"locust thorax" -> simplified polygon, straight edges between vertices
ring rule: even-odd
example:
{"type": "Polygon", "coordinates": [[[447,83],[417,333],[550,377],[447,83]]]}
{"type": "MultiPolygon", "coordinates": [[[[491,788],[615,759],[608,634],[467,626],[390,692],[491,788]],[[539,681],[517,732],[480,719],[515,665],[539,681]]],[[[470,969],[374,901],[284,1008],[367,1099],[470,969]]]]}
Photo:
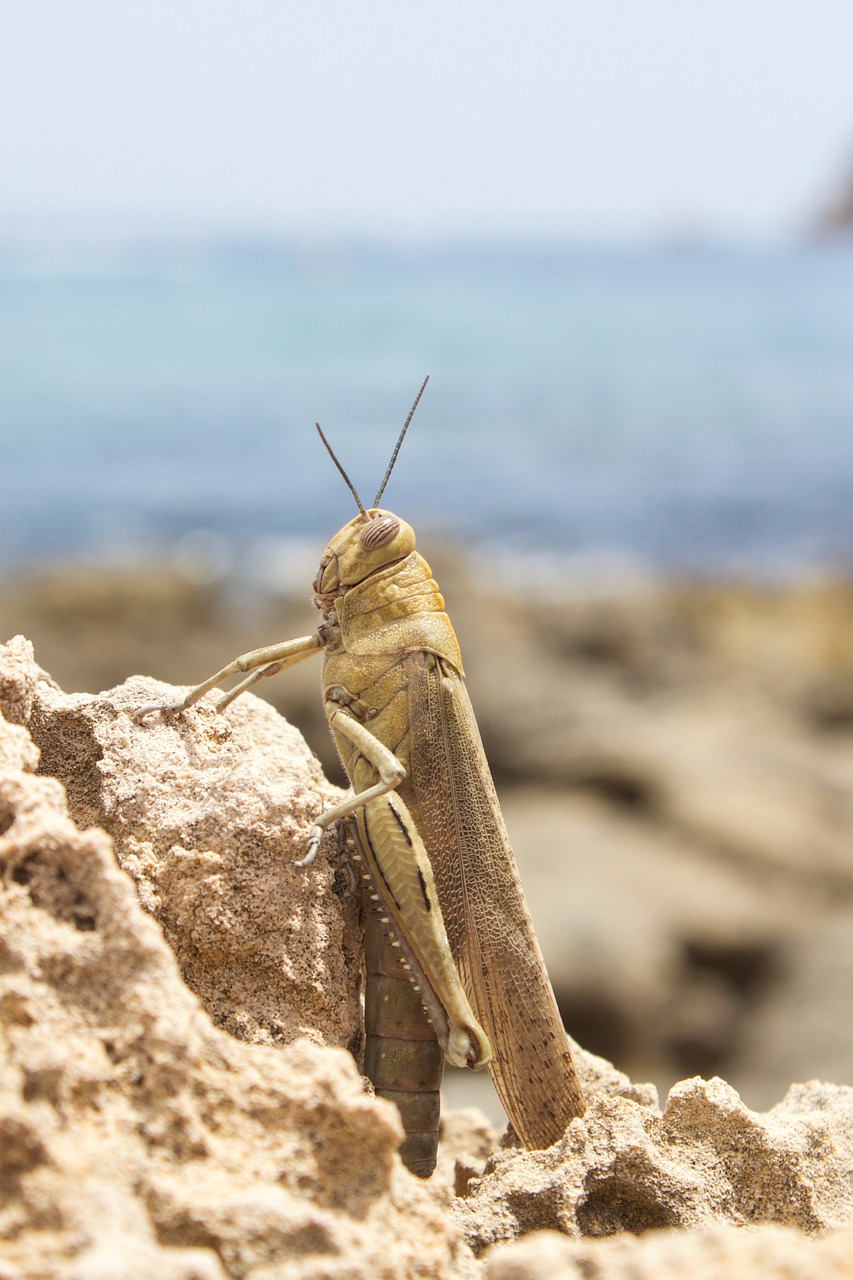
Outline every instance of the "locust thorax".
{"type": "Polygon", "coordinates": [[[389,511],[374,508],[355,517],[334,536],[324,554],[313,584],[318,607],[325,611],[327,602],[323,598],[340,594],[386,566],[409,555],[415,549],[415,535],[411,526],[389,511]]]}

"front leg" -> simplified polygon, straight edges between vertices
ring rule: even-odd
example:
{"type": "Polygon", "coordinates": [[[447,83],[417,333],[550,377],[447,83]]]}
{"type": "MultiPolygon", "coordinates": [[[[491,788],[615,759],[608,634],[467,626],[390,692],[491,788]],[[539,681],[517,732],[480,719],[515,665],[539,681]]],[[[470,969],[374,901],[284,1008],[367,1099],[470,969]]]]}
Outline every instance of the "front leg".
{"type": "Polygon", "coordinates": [[[171,704],[152,704],[144,706],[134,713],[133,719],[138,723],[147,715],[156,711],[172,714],[183,711],[193,705],[206,693],[230,677],[240,673],[253,672],[248,678],[240,682],[218,702],[216,709],[220,711],[243,692],[263,677],[275,674],[323,650],[324,643],[318,632],[308,636],[251,651],[238,657],[205,681],[191,689],[183,699],[171,704]]]}
{"type": "Polygon", "coordinates": [[[379,780],[374,786],[353,795],[322,813],[313,824],[307,854],[295,865],[301,869],[307,867],[314,860],[324,831],[337,820],[345,818],[363,808],[366,803],[395,789],[406,777],[406,769],[393,752],[359,722],[327,701],[326,710],[330,727],[351,742],[378,772],[379,780]]]}

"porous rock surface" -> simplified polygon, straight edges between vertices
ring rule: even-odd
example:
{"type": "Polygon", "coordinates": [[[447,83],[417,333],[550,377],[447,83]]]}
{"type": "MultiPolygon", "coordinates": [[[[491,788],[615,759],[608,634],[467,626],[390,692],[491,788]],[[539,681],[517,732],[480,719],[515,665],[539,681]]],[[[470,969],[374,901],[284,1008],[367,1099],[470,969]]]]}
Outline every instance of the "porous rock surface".
{"type": "Polygon", "coordinates": [[[723,1081],[694,1078],[674,1086],[663,1111],[601,1093],[592,1096],[584,1119],[571,1123],[563,1139],[546,1152],[525,1152],[508,1159],[499,1153],[456,1211],[475,1250],[515,1238],[527,1230],[553,1228],[575,1237],[636,1233],[667,1227],[699,1227],[718,1222],[741,1226],[764,1222],[783,1223],[811,1233],[853,1222],[853,1088],[814,1083],[792,1086],[786,1098],[770,1112],[760,1115],[747,1110],[734,1090],[723,1081]]]}
{"type": "Polygon", "coordinates": [[[718,1226],[687,1232],[672,1230],[653,1231],[639,1238],[629,1235],[583,1242],[573,1241],[552,1231],[535,1232],[519,1242],[490,1251],[485,1265],[485,1280],[848,1280],[853,1274],[853,1229],[840,1230],[820,1239],[805,1237],[791,1229],[770,1224],[746,1229],[718,1226]]]}
{"type": "MultiPolygon", "coordinates": [[[[0,1090],[0,1278],[39,1277],[217,1280],[221,1277],[453,1276],[471,1272],[470,1254],[436,1197],[402,1168],[395,1150],[402,1134],[394,1107],[367,1096],[353,1058],[342,1049],[320,1047],[302,1036],[281,1047],[243,1043],[215,1027],[183,980],[161,928],[141,906],[132,881],[117,865],[109,836],[94,827],[81,831],[68,816],[63,788],[55,778],[34,774],[38,753],[24,729],[15,724],[57,710],[60,695],[33,665],[26,645],[18,641],[5,650],[0,677],[0,762],[0,868],[0,1015],[4,1048],[0,1090]]],[[[125,732],[145,739],[129,720],[135,693],[128,693],[125,732]]],[[[138,880],[142,891],[159,883],[153,869],[138,880]]],[[[208,873],[214,885],[221,870],[214,862],[208,873]]],[[[124,784],[133,791],[140,779],[128,774],[124,784]]],[[[210,912],[201,883],[202,917],[210,912]]]]}
{"type": "Polygon", "coordinates": [[[723,1081],[688,1080],[675,1087],[662,1114],[653,1090],[629,1082],[601,1059],[578,1055],[590,1109],[549,1152],[526,1153],[508,1146],[486,1157],[494,1136],[477,1116],[447,1116],[442,1178],[423,1185],[403,1170],[395,1151],[401,1132],[394,1108],[368,1096],[353,1059],[341,1046],[358,1045],[358,924],[348,876],[330,849],[304,874],[294,870],[311,818],[335,796],[294,730],[250,695],[219,718],[207,705],[172,720],[132,721],[139,705],[175,692],[138,678],[104,696],[64,695],[34,663],[31,648],[21,638],[0,649],[0,1017],[4,1049],[0,1088],[0,1277],[199,1277],[474,1276],[600,1276],[784,1274],[772,1267],[784,1239],[805,1259],[798,1274],[842,1275],[853,1214],[853,1090],[827,1085],[795,1086],[771,1113],[751,1113],[723,1081]]]}
{"type": "Polygon", "coordinates": [[[299,734],[265,703],[248,695],[237,701],[227,717],[216,715],[209,703],[170,718],[154,712],[139,724],[132,717],[143,705],[173,700],[184,691],[135,677],[105,696],[65,695],[22,658],[19,696],[6,715],[27,725],[41,753],[41,770],[64,783],[71,817],[81,829],[94,824],[111,834],[118,863],[133,878],[142,905],[158,920],[187,981],[215,1022],[244,1039],[273,1044],[306,1033],[319,1043],[347,1045],[356,1033],[359,949],[349,877],[334,873],[325,857],[303,872],[293,865],[304,854],[307,824],[339,794],[326,781],[299,734]]]}

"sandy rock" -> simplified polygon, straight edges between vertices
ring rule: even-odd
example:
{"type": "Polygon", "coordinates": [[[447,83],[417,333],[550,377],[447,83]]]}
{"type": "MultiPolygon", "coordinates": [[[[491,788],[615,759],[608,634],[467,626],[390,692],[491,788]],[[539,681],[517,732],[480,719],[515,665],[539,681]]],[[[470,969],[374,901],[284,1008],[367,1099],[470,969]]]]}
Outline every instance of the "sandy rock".
{"type": "Polygon", "coordinates": [[[464,1194],[471,1180],[482,1175],[488,1160],[498,1145],[500,1133],[492,1124],[486,1114],[475,1107],[464,1108],[448,1111],[443,1104],[439,1135],[438,1165],[434,1177],[453,1189],[456,1194],[464,1194]]]}
{"type": "Polygon", "coordinates": [[[848,1280],[853,1274],[853,1230],[846,1229],[818,1238],[806,1238],[791,1229],[765,1225],[746,1229],[717,1227],[688,1232],[665,1230],[653,1232],[639,1239],[626,1234],[604,1240],[577,1242],[551,1231],[536,1232],[515,1243],[490,1250],[485,1261],[485,1280],[686,1280],[830,1280],[848,1280]]]}
{"type": "Polygon", "coordinates": [[[327,783],[301,736],[264,701],[246,694],[221,718],[206,704],[169,719],[155,712],[139,725],[131,717],[144,704],[174,700],[184,691],[136,677],[106,695],[67,695],[27,667],[20,641],[12,643],[7,659],[10,712],[28,726],[41,750],[41,770],[64,782],[71,814],[79,826],[98,825],[112,836],[119,865],[133,877],[141,902],[160,923],[186,980],[216,1023],[242,1038],[263,1043],[285,1042],[306,1033],[320,1043],[348,1046],[359,1037],[358,982],[361,944],[348,872],[322,855],[303,873],[293,865],[303,855],[307,826],[339,793],[327,783]]]}
{"type": "MultiPolygon", "coordinates": [[[[459,1194],[466,1193],[471,1180],[482,1175],[489,1159],[500,1143],[502,1149],[519,1150],[519,1143],[511,1129],[506,1129],[507,1119],[486,1073],[447,1069],[442,1087],[443,1107],[437,1175],[459,1194]],[[477,1098],[479,1105],[471,1106],[470,1098],[477,1098]]],[[[576,1068],[585,1097],[589,1099],[598,1094],[628,1099],[642,1106],[659,1110],[658,1092],[654,1084],[633,1082],[607,1060],[584,1049],[573,1038],[569,1037],[576,1068]]]]}
{"type": "Polygon", "coordinates": [[[717,1223],[739,1226],[771,1221],[812,1233],[853,1222],[853,1201],[848,1183],[853,1160],[853,1089],[815,1083],[792,1087],[782,1104],[762,1116],[747,1109],[733,1089],[720,1079],[706,1081],[696,1078],[673,1087],[663,1113],[628,1100],[597,1094],[591,1098],[586,1115],[572,1122],[563,1140],[546,1152],[503,1153],[495,1157],[480,1182],[471,1181],[468,1199],[458,1202],[457,1213],[474,1251],[540,1229],[555,1229],[574,1237],[611,1235],[625,1230],[636,1234],[663,1227],[697,1228],[717,1223]]]}
{"type": "MultiPolygon", "coordinates": [[[[232,1277],[455,1276],[471,1274],[471,1257],[438,1199],[404,1170],[395,1151],[402,1132],[394,1108],[369,1097],[350,1054],[297,1039],[283,1047],[244,1044],[214,1026],[185,984],[159,924],[141,908],[131,878],[117,866],[109,836],[97,829],[81,830],[67,817],[63,787],[54,778],[33,774],[34,754],[21,730],[0,721],[0,869],[0,1019],[5,1050],[0,1075],[0,1278],[37,1277],[208,1280],[232,1277]]],[[[56,714],[57,705],[20,643],[4,655],[4,689],[15,685],[6,707],[56,714]]],[[[222,744],[200,734],[214,758],[222,744]]],[[[160,891],[155,874],[138,882],[160,891]]]]}

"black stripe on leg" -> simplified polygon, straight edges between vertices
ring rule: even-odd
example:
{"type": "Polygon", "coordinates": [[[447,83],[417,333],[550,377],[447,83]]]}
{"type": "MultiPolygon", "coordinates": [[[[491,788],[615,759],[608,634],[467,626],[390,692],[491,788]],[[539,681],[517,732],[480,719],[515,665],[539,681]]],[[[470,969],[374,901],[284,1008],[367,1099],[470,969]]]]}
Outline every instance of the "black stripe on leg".
{"type": "Polygon", "coordinates": [[[401,815],[389,799],[388,803],[390,810],[397,822],[409,846],[413,848],[413,841],[408,829],[401,815]]]}
{"type": "Polygon", "coordinates": [[[400,904],[396,898],[383,872],[380,861],[377,857],[370,835],[366,814],[365,813],[364,824],[364,829],[365,835],[372,860],[372,864],[375,869],[376,873],[381,879],[385,887],[388,896],[402,915],[402,909],[400,904]]]}

